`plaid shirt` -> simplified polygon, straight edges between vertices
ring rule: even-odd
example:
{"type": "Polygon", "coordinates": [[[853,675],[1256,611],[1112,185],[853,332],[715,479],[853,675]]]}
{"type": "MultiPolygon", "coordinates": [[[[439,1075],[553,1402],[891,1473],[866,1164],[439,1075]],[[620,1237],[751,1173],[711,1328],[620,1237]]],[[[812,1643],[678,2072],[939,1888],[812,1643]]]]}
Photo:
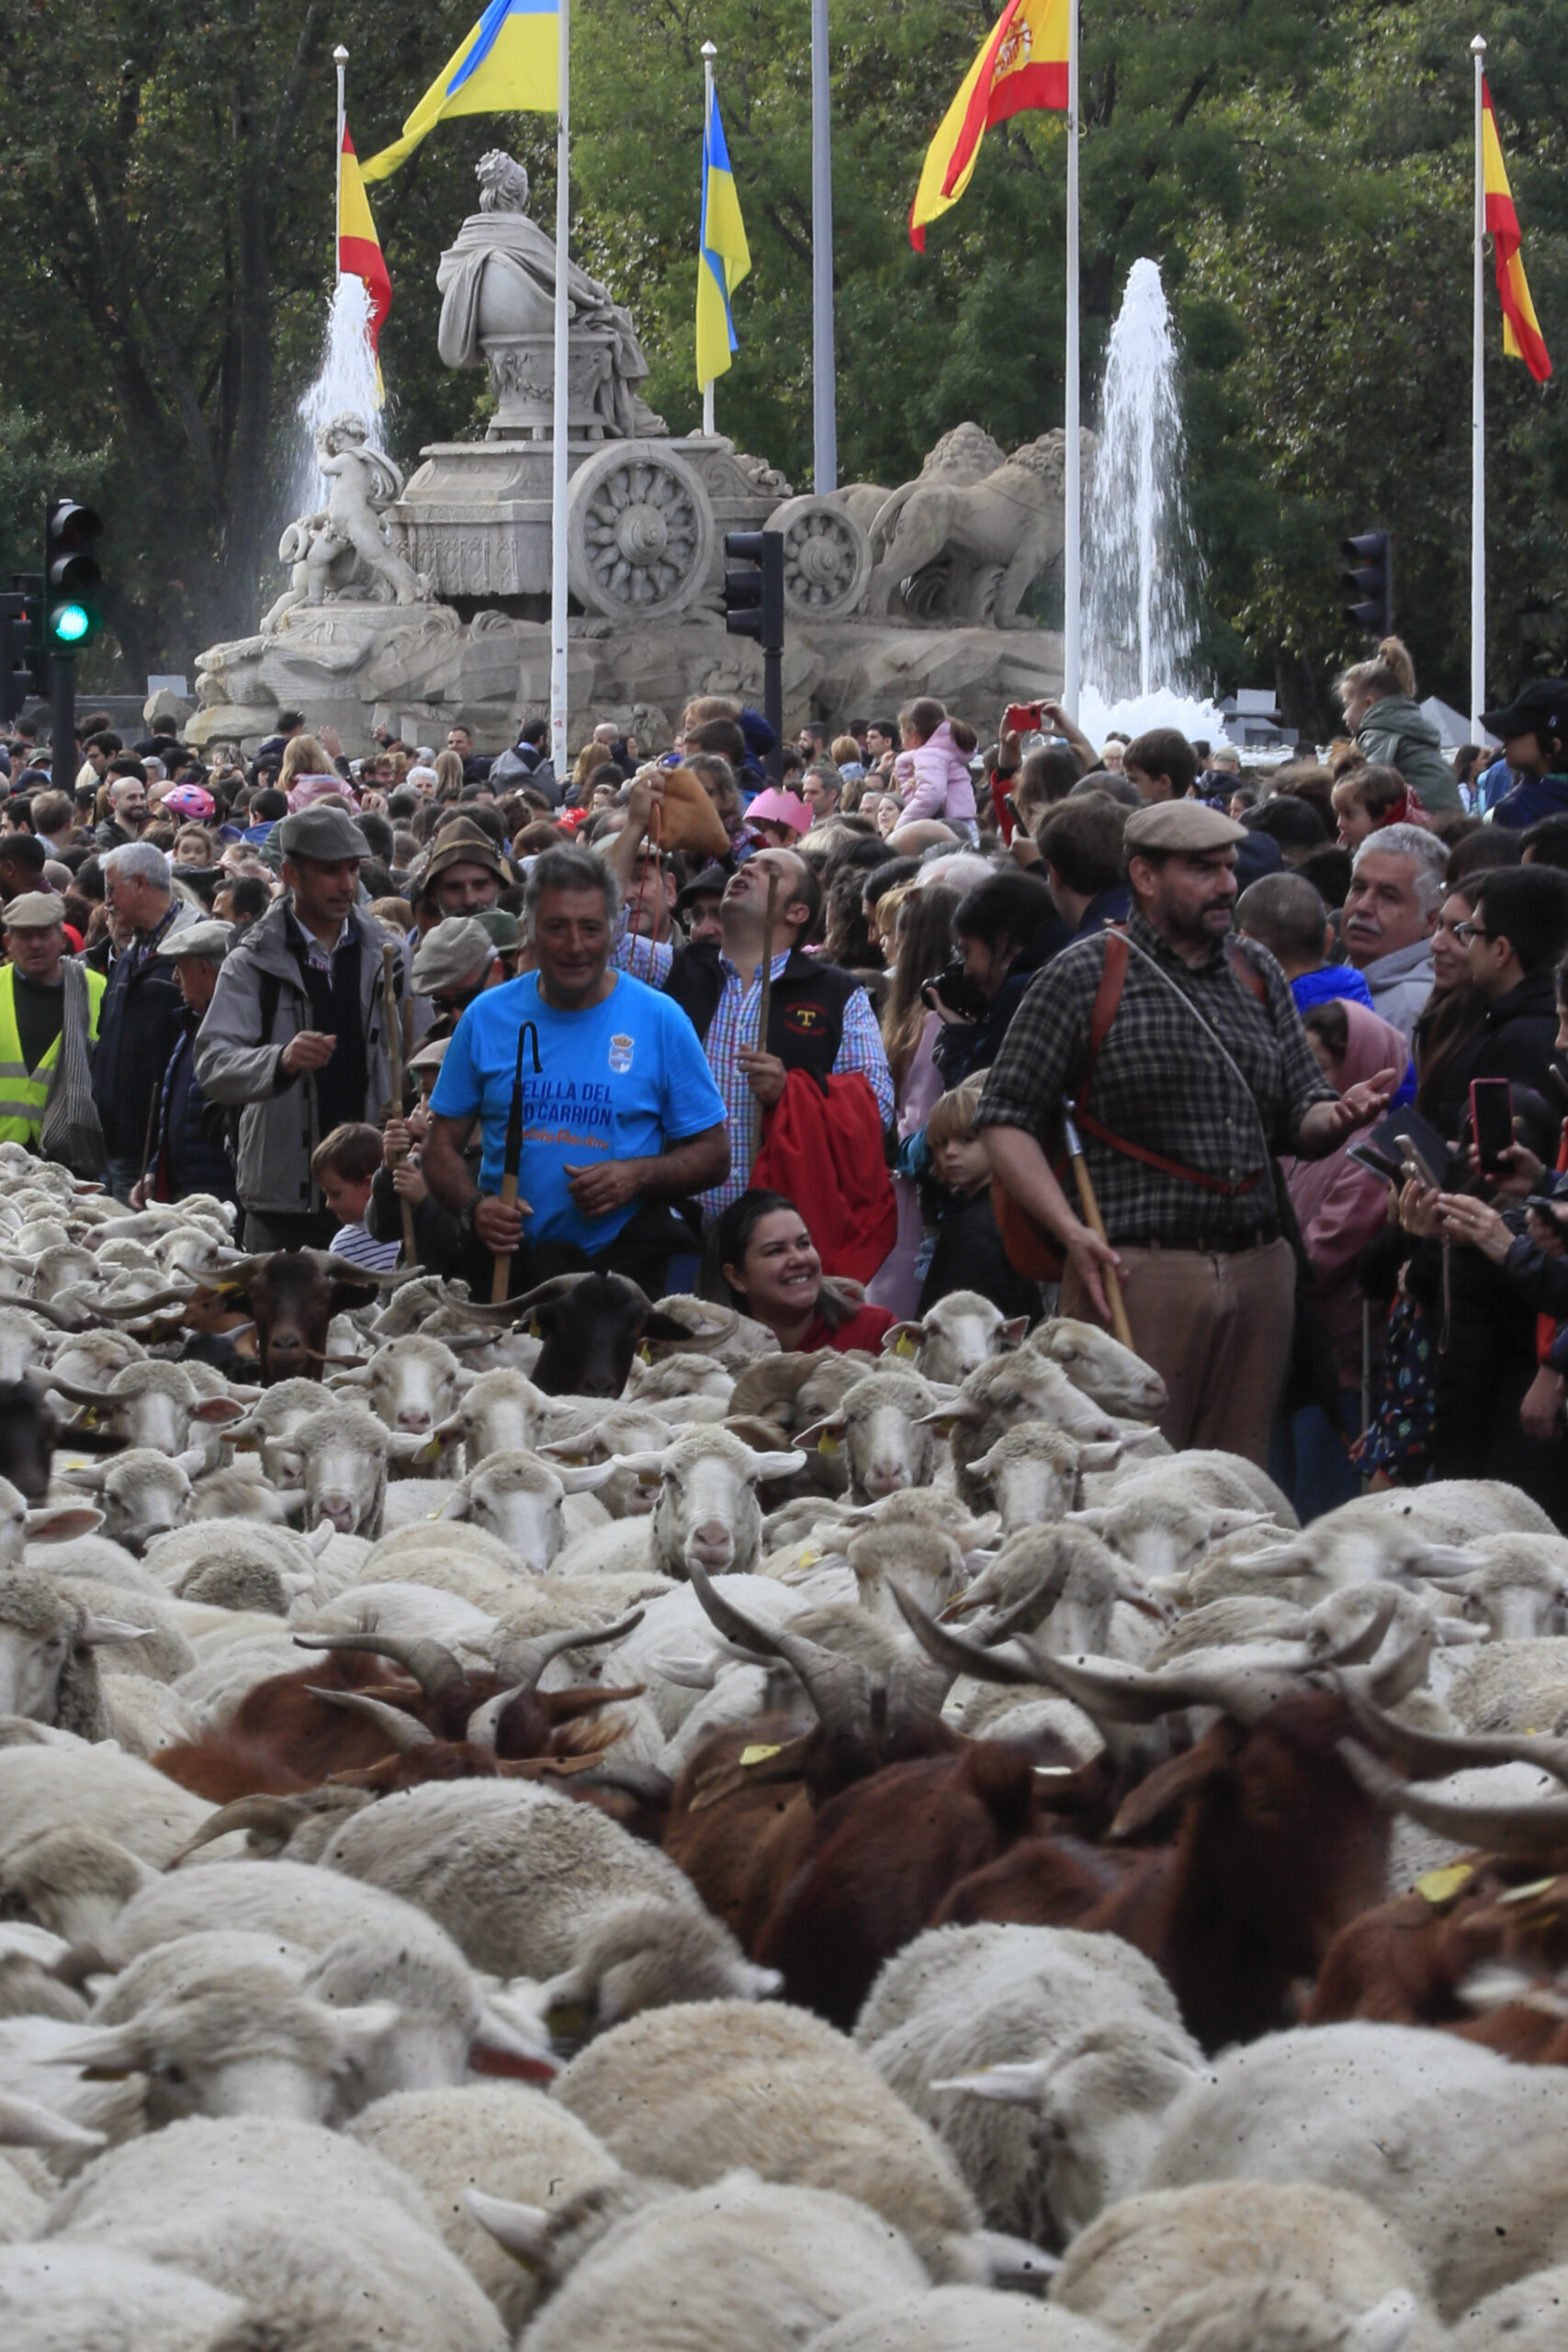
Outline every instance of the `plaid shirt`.
{"type": "MultiPolygon", "coordinates": [[[[1270,954],[1252,940],[1236,943],[1266,981],[1267,1003],[1259,1003],[1233,972],[1222,943],[1200,967],[1183,963],[1134,908],[1129,938],[1151,956],[1221,1039],[1248,1083],[1245,1091],[1198,1023],[1135,953],[1130,956],[1122,1000],[1096,1061],[1085,1106],[1110,1132],[1229,1184],[1263,1171],[1261,1181],[1230,1199],[1152,1168],[1084,1134],[1085,1157],[1109,1235],[1119,1245],[1194,1247],[1205,1239],[1239,1240],[1279,1225],[1268,1155],[1294,1150],[1303,1116],[1315,1102],[1336,1099],[1317,1065],[1284,976],[1270,954]]],[[[1049,1148],[1046,1118],[1078,1088],[1105,952],[1103,936],[1073,943],[1041,971],[1022,1001],[990,1070],[980,1110],[980,1125],[1021,1126],[1049,1148]]]]}
{"type": "MultiPolygon", "coordinates": [[[[761,966],[749,985],[743,985],[735,966],[720,955],[723,985],[718,1004],[704,1043],[705,1056],[725,1105],[731,1153],[729,1172],[724,1182],[700,1196],[705,1219],[716,1216],[749,1187],[752,1161],[753,1095],[736,1057],[739,1048],[755,1045],[761,990],[761,966]]],[[[879,1027],[863,988],[855,989],[845,1002],[840,1045],[833,1065],[834,1074],[860,1073],[867,1079],[876,1098],[885,1128],[892,1123],[895,1111],[894,1089],[879,1027]]],[[[623,923],[614,953],[617,965],[657,988],[666,985],[673,957],[673,945],[627,934],[623,923]]],[[[772,972],[776,981],[787,962],[788,951],[773,958],[772,972]]]]}

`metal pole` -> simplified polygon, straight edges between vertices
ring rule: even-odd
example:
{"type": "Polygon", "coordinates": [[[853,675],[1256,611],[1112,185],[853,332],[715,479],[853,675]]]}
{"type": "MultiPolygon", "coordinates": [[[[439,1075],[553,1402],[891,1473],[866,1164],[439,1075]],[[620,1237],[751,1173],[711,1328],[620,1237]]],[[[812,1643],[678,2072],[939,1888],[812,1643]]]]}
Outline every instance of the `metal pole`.
{"type": "MultiPolygon", "coordinates": [[[[51,727],[51,786],[73,794],[76,776],[74,719],[76,653],[51,648],[49,654],[51,727]]],[[[48,627],[48,598],[44,602],[44,627],[48,627]]]]}
{"type": "MultiPolygon", "coordinates": [[[[711,40],[704,43],[701,53],[704,61],[705,93],[704,99],[704,181],[700,219],[705,218],[706,163],[714,100],[714,61],[717,54],[716,46],[711,40]]],[[[715,382],[709,378],[703,386],[703,435],[712,437],[715,434],[715,382]]],[[[706,266],[699,254],[699,271],[706,266]]]]}
{"type": "Polygon", "coordinates": [[[568,506],[569,363],[569,297],[570,0],[558,0],[556,274],[554,317],[554,383],[552,464],[552,523],[550,714],[552,759],[558,778],[569,775],[568,725],[569,663],[567,515],[568,506]]]}
{"type": "Polygon", "coordinates": [[[333,55],[336,72],[336,141],[333,162],[334,186],[334,285],[342,280],[341,252],[342,232],[341,204],[342,186],[342,154],[345,123],[345,70],[350,53],[341,43],[334,48],[333,55]]]}
{"type": "Polygon", "coordinates": [[[814,487],[819,496],[837,489],[836,381],[834,340],[833,243],[828,0],[811,0],[814,487]]]}
{"type": "Polygon", "coordinates": [[[1486,40],[1478,34],[1471,42],[1474,76],[1474,174],[1471,621],[1471,741],[1482,742],[1481,713],[1485,701],[1485,458],[1484,431],[1484,275],[1485,214],[1483,92],[1486,40]]]}
{"type": "Polygon", "coordinates": [[[1079,272],[1078,251],[1079,40],[1077,0],[1070,0],[1068,17],[1068,88],[1067,119],[1064,495],[1065,501],[1063,666],[1063,704],[1068,716],[1077,720],[1081,687],[1081,508],[1079,396],[1079,272]]]}

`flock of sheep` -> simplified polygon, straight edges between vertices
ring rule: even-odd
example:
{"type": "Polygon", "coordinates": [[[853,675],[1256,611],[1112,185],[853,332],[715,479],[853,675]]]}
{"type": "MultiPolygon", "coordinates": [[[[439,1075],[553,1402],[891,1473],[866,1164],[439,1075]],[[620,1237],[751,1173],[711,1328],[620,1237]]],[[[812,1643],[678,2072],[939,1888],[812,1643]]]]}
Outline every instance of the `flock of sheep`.
{"type": "Polygon", "coordinates": [[[592,1278],[538,1295],[518,1324],[421,1276],[367,1290],[358,1269],[244,1259],[216,1202],[132,1214],[0,1146],[0,2342],[16,2352],[1562,2352],[1568,2313],[1568,1543],[1513,1488],[1459,1484],[1367,1497],[1305,1529],[1249,1463],[1164,1446],[1158,1377],[1097,1330],[1055,1319],[1026,1335],[970,1293],[891,1334],[886,1356],[786,1356],[743,1317],[592,1278]],[[238,1298],[255,1319],[266,1384],[210,1333],[238,1298]]]}

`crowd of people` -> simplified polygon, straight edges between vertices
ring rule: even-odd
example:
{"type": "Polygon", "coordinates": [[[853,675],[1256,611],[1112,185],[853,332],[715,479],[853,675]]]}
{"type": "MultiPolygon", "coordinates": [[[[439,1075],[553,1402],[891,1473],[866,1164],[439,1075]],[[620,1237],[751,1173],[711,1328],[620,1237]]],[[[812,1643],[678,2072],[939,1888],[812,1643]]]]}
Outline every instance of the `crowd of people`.
{"type": "Polygon", "coordinates": [[[1306,1517],[1374,1486],[1465,1475],[1512,1479],[1568,1528],[1568,1149],[1563,1147],[1568,1008],[1568,682],[1535,681],[1485,722],[1500,748],[1444,755],[1393,639],[1338,680],[1345,732],[1330,746],[1269,764],[1163,729],[1092,745],[1055,703],[1005,714],[991,742],[934,699],[778,744],[760,714],[721,695],[690,703],[667,749],[604,720],[558,777],[541,721],[492,758],[457,723],[440,749],[392,741],[352,761],[331,729],[288,711],[254,753],[197,752],[169,731],[130,744],[94,716],[61,758],[21,726],[0,759],[0,1131],[141,1205],[204,1192],[238,1204],[247,1249],[318,1247],[378,1270],[408,1258],[484,1295],[590,1269],[728,1300],[795,1349],[867,1349],[957,1289],[979,1292],[1021,1326],[1053,1307],[1115,1327],[1166,1380],[1168,1437],[1267,1460],[1306,1517]]]}

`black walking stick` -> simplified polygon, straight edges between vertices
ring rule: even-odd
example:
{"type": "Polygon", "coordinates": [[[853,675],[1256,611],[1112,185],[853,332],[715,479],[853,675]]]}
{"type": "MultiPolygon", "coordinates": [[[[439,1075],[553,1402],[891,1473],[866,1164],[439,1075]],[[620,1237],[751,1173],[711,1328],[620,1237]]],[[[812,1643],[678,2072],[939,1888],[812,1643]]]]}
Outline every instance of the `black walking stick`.
{"type": "MultiPolygon", "coordinates": [[[[524,1098],[523,1081],[525,1045],[531,1046],[533,1073],[542,1074],[536,1023],[525,1020],[520,1026],[515,1073],[511,1100],[504,1149],[502,1181],[500,1198],[503,1205],[513,1206],[517,1201],[521,1155],[524,1098]]],[[[491,1304],[501,1304],[508,1295],[514,1252],[495,1255],[491,1304]]]]}

